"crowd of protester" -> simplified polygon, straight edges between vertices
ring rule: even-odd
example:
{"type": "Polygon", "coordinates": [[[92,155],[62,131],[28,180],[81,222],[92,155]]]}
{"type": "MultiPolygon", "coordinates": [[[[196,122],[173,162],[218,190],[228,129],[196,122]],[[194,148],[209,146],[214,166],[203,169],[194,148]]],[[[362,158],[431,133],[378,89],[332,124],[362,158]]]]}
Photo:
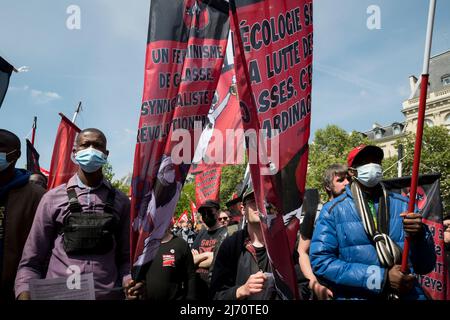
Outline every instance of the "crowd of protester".
{"type": "MultiPolygon", "coordinates": [[[[243,193],[224,206],[214,200],[206,200],[198,209],[198,217],[195,221],[185,220],[169,226],[153,259],[144,269],[144,276],[139,279],[130,279],[130,199],[103,176],[102,169],[108,156],[107,139],[99,129],[82,130],[77,137],[73,153],[80,170],[66,183],[47,192],[45,177],[15,167],[21,155],[21,142],[14,133],[0,128],[0,300],[30,300],[30,282],[34,279],[66,278],[68,266],[78,265],[82,273],[93,273],[96,299],[199,300],[259,300],[282,299],[275,285],[274,275],[266,249],[253,187],[250,183],[243,193]],[[73,226],[82,224],[91,227],[80,230],[73,226]]],[[[379,147],[361,145],[352,150],[348,156],[347,164],[334,164],[326,169],[323,176],[323,187],[328,195],[328,202],[321,203],[318,190],[306,190],[299,216],[301,221],[296,250],[292,254],[293,263],[296,267],[299,291],[303,299],[315,300],[338,299],[426,299],[416,276],[432,271],[436,262],[436,253],[432,235],[418,213],[407,212],[407,199],[401,195],[387,191],[381,183],[383,152],[379,147]],[[402,273],[400,265],[405,234],[412,238],[409,258],[410,271],[402,273]]],[[[450,242],[450,220],[444,220],[446,250],[450,242]]]]}

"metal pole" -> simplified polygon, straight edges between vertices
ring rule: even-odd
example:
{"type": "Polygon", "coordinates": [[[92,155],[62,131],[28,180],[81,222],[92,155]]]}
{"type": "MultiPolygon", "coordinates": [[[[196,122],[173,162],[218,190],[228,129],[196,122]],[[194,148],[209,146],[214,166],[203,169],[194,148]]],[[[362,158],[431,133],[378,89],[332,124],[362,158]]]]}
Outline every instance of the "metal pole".
{"type": "Polygon", "coordinates": [[[82,109],[81,107],[82,103],[80,101],[75,112],[72,119],[72,123],[75,123],[77,117],[79,113],[82,109]]]}
{"type": "Polygon", "coordinates": [[[399,178],[402,177],[402,169],[403,151],[403,146],[401,143],[398,147],[398,163],[397,161],[398,167],[398,176],[399,178]]]}
{"type": "Polygon", "coordinates": [[[37,118],[35,115],[33,122],[32,129],[32,134],[31,143],[34,147],[35,141],[35,137],[37,125],[37,118]]]}
{"type": "MultiPolygon", "coordinates": [[[[434,20],[436,4],[436,0],[430,0],[428,20],[424,59],[420,96],[417,127],[412,177],[411,176],[410,196],[408,206],[408,212],[414,212],[417,188],[421,153],[423,130],[425,114],[427,94],[429,75],[429,61],[430,57],[432,40],[434,20]]],[[[405,239],[402,260],[401,272],[408,273],[408,260],[410,241],[410,237],[406,235],[405,239]]]]}

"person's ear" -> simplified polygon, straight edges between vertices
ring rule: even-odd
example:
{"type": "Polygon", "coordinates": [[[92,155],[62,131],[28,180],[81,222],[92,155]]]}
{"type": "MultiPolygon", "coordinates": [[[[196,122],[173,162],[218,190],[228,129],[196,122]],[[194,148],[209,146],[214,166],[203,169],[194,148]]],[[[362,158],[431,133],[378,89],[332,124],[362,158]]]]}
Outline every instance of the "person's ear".
{"type": "Polygon", "coordinates": [[[11,162],[15,162],[20,158],[21,154],[21,151],[18,149],[16,150],[9,155],[7,157],[7,161],[13,163],[11,162]],[[11,159],[8,159],[9,158],[11,159]]]}
{"type": "Polygon", "coordinates": [[[106,150],[105,154],[107,155],[105,156],[109,156],[109,150],[106,150]]]}

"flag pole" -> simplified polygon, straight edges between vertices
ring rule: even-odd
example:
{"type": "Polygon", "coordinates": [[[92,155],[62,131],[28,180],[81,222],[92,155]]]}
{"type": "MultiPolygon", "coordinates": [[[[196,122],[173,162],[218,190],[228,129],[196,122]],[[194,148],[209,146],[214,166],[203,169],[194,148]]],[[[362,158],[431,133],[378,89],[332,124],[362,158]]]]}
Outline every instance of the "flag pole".
{"type": "Polygon", "coordinates": [[[80,101],[74,114],[72,119],[72,123],[75,123],[77,117],[79,113],[82,109],[82,102],[80,101]]]}
{"type": "Polygon", "coordinates": [[[35,116],[33,121],[32,130],[32,134],[31,143],[34,148],[35,141],[35,137],[37,126],[37,117],[35,116]]]}
{"type": "MultiPolygon", "coordinates": [[[[426,105],[427,94],[429,75],[429,63],[431,51],[432,40],[435,12],[436,4],[436,0],[430,0],[425,48],[423,68],[421,79],[421,86],[419,102],[418,118],[416,136],[414,157],[409,199],[408,208],[408,212],[414,212],[417,188],[418,182],[419,168],[421,153],[424,121],[426,105]]],[[[410,236],[406,236],[405,239],[403,252],[401,269],[404,274],[408,271],[408,260],[410,241],[410,236]]]]}

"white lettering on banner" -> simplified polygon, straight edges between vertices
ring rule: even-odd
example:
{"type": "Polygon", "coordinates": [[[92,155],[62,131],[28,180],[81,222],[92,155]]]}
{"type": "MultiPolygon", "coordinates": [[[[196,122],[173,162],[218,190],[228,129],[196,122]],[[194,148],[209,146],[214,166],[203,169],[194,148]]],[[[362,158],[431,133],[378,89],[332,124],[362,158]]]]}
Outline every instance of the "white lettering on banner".
{"type": "MultiPolygon", "coordinates": [[[[232,159],[231,163],[227,163],[228,159],[227,155],[233,154],[236,147],[240,145],[239,140],[246,139],[249,152],[248,162],[251,164],[262,164],[261,175],[273,175],[279,172],[279,142],[280,132],[277,128],[269,131],[261,128],[258,132],[253,129],[244,130],[240,129],[235,130],[231,129],[227,129],[224,137],[222,131],[215,129],[211,129],[210,135],[207,140],[208,145],[204,146],[205,152],[197,158],[194,159],[193,163],[198,163],[202,160],[207,164],[239,164],[244,163],[244,154],[238,150],[237,159],[232,159]],[[225,145],[225,153],[222,147],[225,145]]],[[[196,143],[200,140],[199,136],[201,132],[200,121],[194,131],[194,139],[191,138],[191,134],[189,130],[179,129],[173,131],[171,137],[171,141],[177,143],[172,147],[171,157],[174,164],[178,165],[184,163],[186,164],[191,163],[191,158],[192,143],[196,143]]]]}

